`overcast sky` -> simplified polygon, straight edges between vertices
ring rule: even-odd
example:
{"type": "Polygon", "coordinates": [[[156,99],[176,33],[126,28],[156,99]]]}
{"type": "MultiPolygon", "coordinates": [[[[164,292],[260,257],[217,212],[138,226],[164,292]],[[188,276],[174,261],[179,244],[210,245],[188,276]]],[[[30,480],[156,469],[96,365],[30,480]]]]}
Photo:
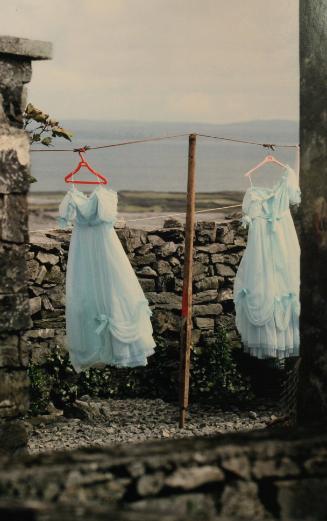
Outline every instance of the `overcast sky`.
{"type": "Polygon", "coordinates": [[[29,90],[29,100],[55,117],[105,120],[120,119],[155,121],[192,121],[221,123],[261,119],[298,119],[298,0],[46,0],[1,0],[0,34],[52,41],[54,48],[53,60],[49,62],[34,62],[33,77],[29,90]]]}

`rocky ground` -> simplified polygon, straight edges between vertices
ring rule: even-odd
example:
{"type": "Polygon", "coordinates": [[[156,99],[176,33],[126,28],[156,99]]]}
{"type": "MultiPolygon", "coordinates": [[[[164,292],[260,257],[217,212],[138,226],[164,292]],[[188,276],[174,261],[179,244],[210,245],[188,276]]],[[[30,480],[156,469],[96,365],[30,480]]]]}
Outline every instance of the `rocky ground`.
{"type": "Polygon", "coordinates": [[[74,406],[65,411],[65,415],[60,411],[53,408],[50,414],[27,419],[30,430],[28,449],[29,453],[37,453],[49,451],[91,446],[100,446],[124,443],[135,443],[150,439],[175,438],[214,434],[259,429],[264,429],[277,419],[281,414],[277,406],[272,403],[258,404],[246,410],[232,407],[228,410],[213,406],[191,405],[188,420],[184,429],[178,429],[178,406],[159,400],[151,400],[139,399],[129,400],[93,399],[86,396],[78,400],[74,406]]]}

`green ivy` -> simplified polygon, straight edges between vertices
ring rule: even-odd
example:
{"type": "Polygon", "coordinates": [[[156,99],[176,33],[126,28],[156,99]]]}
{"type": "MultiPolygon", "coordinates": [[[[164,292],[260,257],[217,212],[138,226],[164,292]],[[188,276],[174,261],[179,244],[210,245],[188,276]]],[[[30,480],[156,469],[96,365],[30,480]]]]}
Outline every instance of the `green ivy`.
{"type": "MultiPolygon", "coordinates": [[[[69,361],[68,353],[61,355],[58,349],[43,367],[33,366],[29,368],[31,384],[31,412],[44,412],[49,401],[53,402],[57,407],[63,407],[73,402],[76,398],[86,394],[95,397],[106,398],[110,397],[119,399],[140,397],[147,398],[160,398],[167,401],[174,401],[178,400],[179,384],[179,354],[176,348],[168,347],[163,338],[157,338],[155,354],[148,359],[147,367],[131,368],[116,368],[108,366],[103,369],[91,369],[78,374],[73,369],[69,361]]],[[[209,346],[197,347],[192,350],[190,374],[190,396],[192,401],[198,401],[203,400],[224,403],[228,401],[238,402],[253,398],[253,394],[247,377],[242,374],[234,358],[233,353],[228,343],[228,337],[225,331],[221,330],[216,336],[213,345],[209,346]]]]}

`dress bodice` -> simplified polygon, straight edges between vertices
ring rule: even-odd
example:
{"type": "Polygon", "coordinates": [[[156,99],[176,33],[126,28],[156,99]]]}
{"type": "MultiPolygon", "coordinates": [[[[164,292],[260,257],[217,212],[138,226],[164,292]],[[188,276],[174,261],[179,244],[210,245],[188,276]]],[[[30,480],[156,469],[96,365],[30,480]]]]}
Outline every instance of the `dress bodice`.
{"type": "Polygon", "coordinates": [[[106,189],[99,185],[93,191],[89,196],[73,187],[66,194],[59,207],[59,224],[62,229],[74,223],[78,225],[92,226],[104,223],[114,225],[117,215],[117,193],[110,189],[106,189]]]}
{"type": "Polygon", "coordinates": [[[292,168],[287,165],[286,169],[279,180],[273,188],[263,187],[253,185],[249,187],[245,194],[242,207],[243,213],[243,217],[242,222],[245,227],[251,224],[257,219],[265,219],[271,226],[272,230],[275,230],[276,223],[283,217],[288,214],[290,205],[300,203],[300,191],[297,176],[292,168]]]}

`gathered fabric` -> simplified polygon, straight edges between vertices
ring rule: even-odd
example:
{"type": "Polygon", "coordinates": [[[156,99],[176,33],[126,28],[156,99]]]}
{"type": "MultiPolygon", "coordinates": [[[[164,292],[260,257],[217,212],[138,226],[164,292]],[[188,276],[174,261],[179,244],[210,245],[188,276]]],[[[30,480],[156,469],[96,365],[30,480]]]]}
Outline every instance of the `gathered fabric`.
{"type": "Polygon", "coordinates": [[[154,353],[153,329],[150,318],[152,314],[142,289],[114,228],[117,214],[117,192],[99,186],[88,196],[73,187],[65,196],[59,208],[59,225],[64,228],[74,224],[69,251],[66,279],[66,317],[67,343],[72,364],[77,372],[93,367],[100,367],[107,364],[122,367],[146,366],[148,357],[154,353]]]}
{"type": "Polygon", "coordinates": [[[300,305],[299,299],[300,277],[300,248],[290,209],[290,204],[299,204],[301,199],[297,176],[288,165],[279,182],[272,188],[261,187],[253,185],[246,191],[243,202],[243,226],[248,228],[248,236],[247,245],[234,281],[234,299],[236,314],[236,326],[241,336],[245,351],[259,358],[299,356],[299,327],[300,305]]]}

